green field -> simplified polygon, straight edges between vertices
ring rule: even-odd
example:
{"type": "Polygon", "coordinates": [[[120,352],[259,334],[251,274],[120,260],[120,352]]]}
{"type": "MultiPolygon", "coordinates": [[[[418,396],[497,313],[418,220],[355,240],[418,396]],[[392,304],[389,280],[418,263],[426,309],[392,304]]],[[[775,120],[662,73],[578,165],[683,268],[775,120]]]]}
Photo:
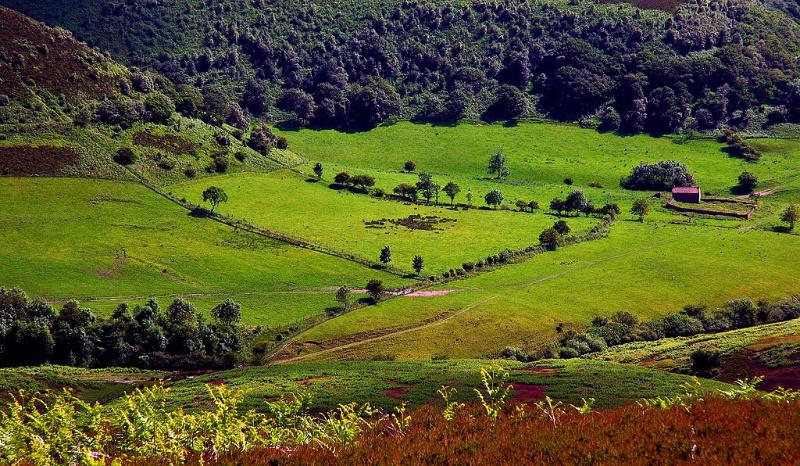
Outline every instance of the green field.
{"type": "MultiPolygon", "coordinates": [[[[319,409],[335,407],[338,403],[355,401],[372,403],[384,408],[390,408],[405,400],[415,406],[438,400],[436,392],[443,384],[459,389],[457,398],[464,400],[476,400],[473,389],[480,386],[479,368],[489,366],[494,362],[487,360],[449,360],[442,361],[309,363],[305,364],[238,369],[190,378],[169,385],[173,393],[173,402],[183,406],[195,407],[207,397],[204,384],[224,382],[228,386],[247,391],[245,408],[263,409],[264,401],[287,397],[293,394],[308,393],[312,398],[312,406],[319,409]]],[[[598,361],[573,360],[569,361],[540,361],[532,365],[509,361],[496,361],[510,373],[508,381],[521,384],[520,389],[536,387],[541,390],[540,398],[545,395],[580,404],[581,398],[596,397],[600,406],[612,406],[626,403],[640,398],[674,394],[688,378],[655,370],[598,361]]],[[[704,382],[705,389],[712,390],[726,386],[715,382],[704,382]]]]}
{"type": "Polygon", "coordinates": [[[188,295],[205,311],[228,296],[245,304],[244,320],[247,325],[280,325],[323,313],[333,302],[335,287],[343,285],[358,287],[373,278],[381,278],[389,285],[402,285],[403,281],[394,276],[328,255],[294,247],[271,239],[240,231],[207,219],[193,218],[188,212],[138,184],[85,179],[1,178],[0,197],[3,206],[0,219],[3,241],[0,245],[0,286],[21,288],[31,295],[57,301],[75,298],[97,303],[100,310],[108,311],[121,301],[140,302],[151,296],[161,296],[164,304],[177,295],[188,295]]]}
{"type": "MultiPolygon", "coordinates": [[[[224,189],[229,197],[229,202],[219,207],[219,212],[264,227],[337,250],[350,252],[367,259],[377,262],[381,248],[388,244],[392,248],[394,266],[410,272],[412,257],[420,254],[426,261],[425,273],[435,274],[460,266],[464,262],[474,262],[508,248],[515,250],[538,244],[538,233],[555,223],[556,218],[539,212],[534,214],[508,211],[452,209],[446,206],[422,206],[373,198],[367,195],[332,189],[324,183],[306,182],[307,177],[288,170],[265,174],[245,174],[214,178],[213,184],[224,189]],[[394,224],[388,221],[407,219],[413,215],[435,218],[432,230],[416,229],[394,224]],[[367,224],[384,219],[382,226],[367,224]]],[[[170,187],[176,194],[199,204],[202,198],[200,194],[212,181],[198,180],[170,187]]],[[[598,221],[581,217],[569,219],[570,226],[577,232],[587,229],[598,221]]]]}

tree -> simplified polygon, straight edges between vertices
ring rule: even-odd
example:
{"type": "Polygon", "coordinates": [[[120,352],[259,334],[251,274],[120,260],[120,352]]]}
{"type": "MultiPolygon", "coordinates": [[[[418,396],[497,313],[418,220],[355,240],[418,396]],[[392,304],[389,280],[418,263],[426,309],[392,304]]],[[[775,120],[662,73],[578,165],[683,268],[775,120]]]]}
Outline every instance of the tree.
{"type": "Polygon", "coordinates": [[[350,184],[351,176],[346,172],[339,172],[334,178],[334,182],[339,185],[346,186],[350,184]]]}
{"type": "Polygon", "coordinates": [[[374,279],[368,282],[366,286],[367,292],[373,300],[374,302],[378,302],[382,297],[384,295],[385,291],[382,281],[374,279]]]}
{"type": "Polygon", "coordinates": [[[638,217],[640,222],[643,222],[646,215],[650,213],[651,207],[647,200],[639,199],[634,202],[630,212],[638,217]]]}
{"type": "Polygon", "coordinates": [[[605,216],[609,216],[615,218],[622,212],[618,204],[614,203],[608,203],[599,209],[600,213],[605,216]]]}
{"type": "Polygon", "coordinates": [[[403,183],[396,186],[393,190],[395,194],[407,200],[412,201],[416,200],[417,196],[417,190],[415,187],[405,183],[403,183]]]}
{"type": "Polygon", "coordinates": [[[220,203],[228,201],[228,197],[226,193],[220,187],[212,186],[203,191],[202,196],[204,202],[208,202],[212,204],[211,212],[213,213],[216,207],[220,203]]]}
{"type": "Polygon", "coordinates": [[[418,175],[419,179],[416,185],[416,189],[429,203],[435,194],[435,184],[432,179],[432,175],[425,173],[421,173],[418,175]]]}
{"type": "Polygon", "coordinates": [[[227,299],[219,304],[211,310],[211,315],[221,323],[227,325],[235,325],[239,323],[241,319],[241,305],[229,299],[227,299]]]}
{"type": "Polygon", "coordinates": [[[349,310],[350,304],[350,299],[351,293],[350,289],[345,286],[341,286],[336,293],[336,300],[341,303],[343,308],[345,311],[349,310]]]}
{"type": "Polygon", "coordinates": [[[525,201],[521,199],[518,199],[515,204],[517,208],[520,212],[524,212],[529,209],[528,205],[528,202],[525,201]]]}
{"type": "Polygon", "coordinates": [[[670,190],[674,187],[686,187],[695,185],[695,181],[691,174],[688,173],[686,166],[678,162],[672,161],[662,161],[655,164],[642,164],[634,168],[629,176],[621,181],[622,187],[632,190],[650,190],[661,191],[670,190]]]}
{"type": "Polygon", "coordinates": [[[794,230],[795,224],[800,218],[800,207],[793,203],[791,203],[781,215],[781,220],[785,222],[789,223],[789,229],[790,231],[794,230]]]}
{"type": "Polygon", "coordinates": [[[567,223],[563,220],[558,220],[560,221],[555,222],[553,226],[553,229],[557,231],[560,235],[564,236],[568,235],[571,230],[567,223]]]}
{"type": "Polygon", "coordinates": [[[163,94],[156,92],[146,95],[144,100],[144,104],[147,115],[149,121],[163,124],[169,122],[171,115],[175,112],[176,108],[174,102],[168,97],[163,94]]]}
{"type": "Polygon", "coordinates": [[[460,193],[461,189],[458,184],[451,181],[444,186],[443,190],[446,194],[451,200],[451,205],[453,205],[455,197],[460,193]]]}
{"type": "Polygon", "coordinates": [[[586,197],[582,191],[572,191],[567,197],[564,203],[565,210],[575,212],[580,212],[584,210],[588,204],[586,197]]]}
{"type": "Polygon", "coordinates": [[[488,169],[488,174],[494,174],[497,179],[503,178],[508,176],[510,172],[507,166],[507,161],[505,156],[502,151],[502,149],[498,149],[490,158],[488,169]]]}
{"type": "Polygon", "coordinates": [[[416,271],[417,275],[419,275],[424,267],[424,261],[422,257],[417,255],[413,258],[412,262],[412,266],[415,271],[416,271]]]}
{"type": "Polygon", "coordinates": [[[270,129],[264,124],[260,123],[257,127],[253,129],[248,139],[247,144],[249,147],[263,155],[268,155],[271,149],[274,138],[274,135],[270,129]]]}
{"type": "Polygon", "coordinates": [[[472,207],[473,201],[473,195],[471,191],[468,191],[467,195],[466,193],[466,197],[468,204],[468,206],[472,207]]]}
{"type": "Polygon", "coordinates": [[[738,180],[739,186],[742,192],[749,193],[753,192],[756,187],[758,183],[757,177],[748,171],[744,171],[739,175],[738,180]]]}
{"type": "Polygon", "coordinates": [[[416,169],[416,165],[414,161],[409,160],[405,162],[404,167],[405,171],[410,172],[414,171],[416,169]]]}
{"type": "Polygon", "coordinates": [[[322,163],[318,162],[314,165],[313,170],[314,172],[317,177],[317,181],[321,179],[323,174],[323,168],[322,163]]]}
{"type": "Polygon", "coordinates": [[[493,190],[485,195],[485,201],[487,205],[494,206],[495,210],[504,200],[504,195],[498,190],[493,190]]]}
{"type": "Polygon", "coordinates": [[[391,262],[392,258],[391,250],[389,246],[387,245],[382,248],[380,252],[380,263],[381,261],[384,265],[388,265],[391,262]]]}
{"type": "Polygon", "coordinates": [[[367,175],[356,175],[350,178],[350,183],[355,187],[360,187],[362,190],[367,191],[367,188],[374,186],[375,182],[374,177],[367,175]]]}
{"type": "Polygon", "coordinates": [[[539,237],[540,243],[550,250],[556,250],[563,242],[563,238],[561,234],[553,228],[548,228],[541,233],[539,237]]]}

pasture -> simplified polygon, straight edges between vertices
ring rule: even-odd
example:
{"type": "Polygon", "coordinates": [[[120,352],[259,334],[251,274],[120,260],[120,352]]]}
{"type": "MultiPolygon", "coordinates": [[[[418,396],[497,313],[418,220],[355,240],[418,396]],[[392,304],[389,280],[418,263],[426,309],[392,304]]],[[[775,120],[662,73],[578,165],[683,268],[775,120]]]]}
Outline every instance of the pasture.
{"type": "MultiPolygon", "coordinates": [[[[211,184],[223,188],[230,200],[217,208],[219,212],[247,222],[333,249],[350,253],[377,262],[381,248],[387,245],[392,249],[392,266],[410,273],[413,256],[420,255],[425,261],[424,275],[438,274],[468,262],[475,262],[506,249],[518,250],[539,243],[538,234],[559,219],[542,211],[529,213],[506,210],[454,209],[448,205],[428,206],[374,198],[368,195],[330,188],[328,183],[310,181],[308,177],[287,169],[266,174],[243,174],[191,181],[169,187],[175,194],[197,204],[202,202],[201,192],[211,184]],[[414,222],[414,216],[420,216],[420,221],[414,222]]],[[[586,231],[598,221],[581,217],[567,219],[574,232],[586,231]]]]}
{"type": "Polygon", "coordinates": [[[335,288],[342,285],[361,287],[371,278],[383,279],[389,287],[407,283],[392,275],[328,255],[299,248],[229,227],[207,219],[191,217],[188,212],[138,184],[112,181],[58,178],[1,178],[0,183],[0,234],[5,239],[0,245],[0,286],[21,288],[32,296],[58,302],[74,298],[86,301],[106,314],[121,301],[141,302],[150,297],[159,297],[164,305],[176,296],[185,296],[205,311],[228,297],[244,303],[244,322],[249,325],[275,326],[293,322],[309,316],[322,314],[332,305],[335,288]]]}

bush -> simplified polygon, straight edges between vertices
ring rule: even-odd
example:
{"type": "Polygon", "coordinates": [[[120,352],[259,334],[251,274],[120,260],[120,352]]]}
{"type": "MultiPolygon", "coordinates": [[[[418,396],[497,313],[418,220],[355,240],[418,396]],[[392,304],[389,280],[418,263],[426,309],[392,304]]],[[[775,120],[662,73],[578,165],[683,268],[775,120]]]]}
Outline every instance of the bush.
{"type": "Polygon", "coordinates": [[[558,350],[558,357],[562,359],[570,359],[579,357],[580,353],[572,347],[560,347],[558,350]]]}
{"type": "Polygon", "coordinates": [[[688,336],[695,335],[703,332],[704,328],[702,323],[699,319],[682,314],[671,314],[662,319],[663,328],[665,336],[669,337],[688,336]]]}
{"type": "Polygon", "coordinates": [[[130,165],[136,162],[136,157],[132,149],[128,147],[123,147],[119,149],[114,157],[114,161],[119,164],[125,166],[130,165]]]}
{"type": "Polygon", "coordinates": [[[748,171],[744,171],[739,175],[738,180],[738,186],[742,192],[747,193],[752,193],[759,183],[757,177],[748,171]]]}
{"type": "Polygon", "coordinates": [[[712,350],[699,349],[689,354],[692,362],[691,370],[694,374],[705,377],[711,377],[720,365],[720,352],[712,350]]]}
{"type": "Polygon", "coordinates": [[[634,168],[629,176],[621,181],[622,187],[632,190],[646,190],[663,191],[670,190],[674,187],[685,187],[695,185],[695,180],[683,164],[673,161],[663,161],[656,164],[642,164],[634,168]]]}

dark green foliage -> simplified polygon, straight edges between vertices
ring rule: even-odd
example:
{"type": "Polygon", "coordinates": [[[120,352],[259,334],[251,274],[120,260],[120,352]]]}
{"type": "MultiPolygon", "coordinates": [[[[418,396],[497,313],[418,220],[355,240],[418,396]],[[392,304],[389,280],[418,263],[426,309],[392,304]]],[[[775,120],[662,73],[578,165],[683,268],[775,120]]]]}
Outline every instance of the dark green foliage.
{"type": "Polygon", "coordinates": [[[493,190],[485,195],[485,200],[486,204],[492,206],[496,209],[504,200],[504,195],[498,190],[493,190]]]}
{"type": "Polygon", "coordinates": [[[345,186],[350,184],[351,182],[351,176],[346,172],[341,172],[334,176],[334,181],[336,184],[345,186]]]}
{"type": "Polygon", "coordinates": [[[114,161],[122,165],[126,166],[135,163],[136,157],[132,149],[128,147],[123,147],[119,149],[114,157],[114,161]]]}
{"type": "Polygon", "coordinates": [[[740,190],[745,193],[750,193],[757,187],[758,183],[757,177],[748,171],[744,171],[739,175],[738,180],[738,185],[740,190]]]}
{"type": "Polygon", "coordinates": [[[313,170],[318,180],[322,178],[323,172],[323,165],[319,162],[318,162],[314,164],[313,170]]]}
{"type": "MultiPolygon", "coordinates": [[[[224,121],[230,103],[238,102],[253,115],[286,116],[298,122],[341,127],[371,126],[395,115],[448,123],[462,116],[507,120],[534,114],[572,120],[599,113],[602,130],[673,132],[691,126],[711,130],[725,124],[744,125],[747,114],[766,102],[784,110],[784,118],[798,115],[800,90],[793,82],[798,76],[794,58],[798,52],[798,26],[776,2],[718,2],[679,5],[674,13],[590,2],[566,3],[517,2],[485,3],[390,2],[310,3],[291,0],[280,2],[189,1],[184,3],[121,2],[114,0],[63,2],[14,0],[10,4],[45,21],[71,29],[80,38],[107,50],[124,63],[153,67],[179,86],[195,82],[206,93],[202,113],[208,121],[224,121]]],[[[197,112],[198,101],[175,98],[180,111],[197,112]]]]}
{"type": "Polygon", "coordinates": [[[401,183],[393,189],[394,194],[403,198],[409,201],[415,201],[417,197],[417,189],[413,186],[405,183],[401,183]]]}
{"type": "Polygon", "coordinates": [[[565,236],[569,234],[570,230],[570,228],[567,223],[563,220],[558,220],[560,221],[555,222],[552,228],[560,234],[560,235],[565,236]]]}
{"type": "Polygon", "coordinates": [[[249,147],[263,155],[268,155],[272,147],[275,137],[271,130],[264,124],[261,123],[253,129],[248,139],[247,144],[249,147]]]}
{"type": "Polygon", "coordinates": [[[174,301],[164,314],[152,300],[131,310],[127,304],[120,304],[108,319],[96,318],[91,310],[83,308],[75,300],[65,303],[57,314],[51,306],[39,301],[31,301],[20,289],[8,290],[0,288],[0,366],[35,365],[49,363],[88,367],[129,366],[146,368],[203,369],[230,367],[240,356],[243,348],[240,325],[241,307],[228,299],[212,310],[213,321],[208,325],[189,302],[179,299],[174,301]]]}
{"type": "Polygon", "coordinates": [[[672,161],[663,161],[656,164],[642,164],[634,168],[631,174],[621,182],[622,187],[633,190],[640,190],[663,191],[670,190],[674,187],[686,187],[695,185],[695,181],[691,174],[688,173],[686,166],[678,162],[672,161]]]}
{"type": "Polygon", "coordinates": [[[694,374],[705,377],[713,376],[715,371],[720,365],[720,355],[718,351],[702,349],[695,350],[697,351],[692,352],[690,356],[692,363],[691,369],[694,374]]]}
{"type": "Polygon", "coordinates": [[[756,162],[761,158],[761,154],[740,134],[728,129],[727,128],[722,139],[728,144],[727,150],[733,156],[742,158],[750,162],[756,162]]]}
{"type": "Polygon", "coordinates": [[[424,261],[422,257],[417,255],[413,258],[412,262],[412,266],[415,271],[419,275],[424,267],[424,261]]]}
{"type": "Polygon", "coordinates": [[[373,300],[374,302],[378,302],[382,298],[386,291],[383,284],[382,280],[371,280],[367,283],[366,288],[367,292],[373,300]]]}
{"type": "Polygon", "coordinates": [[[171,115],[175,112],[176,108],[175,104],[170,98],[163,94],[154,92],[155,93],[148,94],[144,99],[144,106],[147,113],[148,122],[149,121],[156,123],[164,124],[169,122],[171,115]]]}
{"type": "Polygon", "coordinates": [[[380,252],[380,256],[379,259],[383,264],[387,264],[391,262],[392,258],[391,251],[390,247],[387,245],[382,248],[380,252]]]}
{"type": "Polygon", "coordinates": [[[203,191],[202,196],[204,202],[208,202],[212,204],[212,213],[217,205],[223,202],[227,202],[228,198],[227,194],[222,189],[215,186],[212,186],[203,191]]]}
{"type": "Polygon", "coordinates": [[[554,228],[549,228],[540,233],[539,240],[542,245],[546,247],[550,250],[556,250],[563,242],[563,238],[561,234],[554,228]]]}

